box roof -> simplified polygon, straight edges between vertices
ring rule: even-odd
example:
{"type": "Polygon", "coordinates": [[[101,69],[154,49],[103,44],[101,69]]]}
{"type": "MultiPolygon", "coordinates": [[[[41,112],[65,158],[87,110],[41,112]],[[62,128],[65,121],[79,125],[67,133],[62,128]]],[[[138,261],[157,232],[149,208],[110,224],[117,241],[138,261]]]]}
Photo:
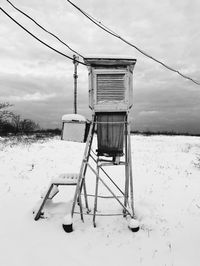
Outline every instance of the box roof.
{"type": "Polygon", "coordinates": [[[68,122],[72,121],[76,122],[74,121],[79,122],[85,122],[86,120],[87,119],[83,116],[78,114],[66,114],[62,116],[62,121],[68,122]]]}
{"type": "Polygon", "coordinates": [[[130,57],[118,56],[107,56],[103,57],[95,56],[93,57],[85,57],[84,62],[89,66],[126,66],[130,65],[133,66],[135,65],[137,60],[130,57]]]}

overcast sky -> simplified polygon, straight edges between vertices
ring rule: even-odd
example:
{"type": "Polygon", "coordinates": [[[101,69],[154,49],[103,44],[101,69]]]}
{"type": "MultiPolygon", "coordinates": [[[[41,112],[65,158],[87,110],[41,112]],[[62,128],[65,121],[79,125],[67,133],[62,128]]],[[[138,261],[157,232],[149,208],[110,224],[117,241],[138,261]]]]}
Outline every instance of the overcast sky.
{"type": "MultiPolygon", "coordinates": [[[[200,87],[172,72],[144,56],[126,44],[114,38],[98,28],[74,8],[65,0],[12,0],[13,4],[31,16],[44,27],[58,36],[76,50],[85,56],[93,54],[100,55],[110,54],[115,55],[127,55],[137,59],[134,74],[134,104],[132,112],[132,129],[137,130],[151,130],[158,131],[163,130],[196,133],[200,133],[200,87]]],[[[0,17],[0,101],[6,101],[14,105],[13,110],[24,118],[30,118],[39,123],[42,128],[53,128],[60,127],[62,114],[73,113],[73,65],[71,61],[50,50],[35,40],[1,12],[0,17]]],[[[74,0],[74,3],[131,42],[151,55],[192,78],[200,81],[200,29],[199,24],[200,4],[199,0],[101,0],[74,0]]],[[[26,18],[11,7],[6,0],[1,0],[1,7],[33,33],[46,42],[72,57],[73,53],[26,18]]],[[[90,112],[88,105],[88,84],[87,67],[78,65],[78,112],[89,118],[90,112]]]]}

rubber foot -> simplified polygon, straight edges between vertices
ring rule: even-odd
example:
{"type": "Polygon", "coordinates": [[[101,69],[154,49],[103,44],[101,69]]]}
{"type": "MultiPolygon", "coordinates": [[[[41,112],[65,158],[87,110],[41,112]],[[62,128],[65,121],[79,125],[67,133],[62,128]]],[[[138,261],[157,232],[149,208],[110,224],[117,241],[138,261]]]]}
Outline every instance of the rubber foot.
{"type": "Polygon", "coordinates": [[[62,224],[63,228],[65,232],[69,233],[73,232],[73,224],[62,224]]]}
{"type": "Polygon", "coordinates": [[[138,232],[140,228],[140,224],[138,220],[132,218],[129,222],[129,226],[128,224],[129,229],[133,232],[138,232]]]}

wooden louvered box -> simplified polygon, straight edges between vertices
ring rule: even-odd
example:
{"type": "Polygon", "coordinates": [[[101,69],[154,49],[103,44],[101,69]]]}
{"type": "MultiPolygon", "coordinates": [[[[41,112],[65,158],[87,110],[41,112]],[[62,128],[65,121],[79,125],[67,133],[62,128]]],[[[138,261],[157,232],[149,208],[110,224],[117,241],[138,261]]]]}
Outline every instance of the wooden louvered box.
{"type": "Polygon", "coordinates": [[[133,93],[132,78],[133,69],[135,65],[136,61],[135,59],[115,58],[86,58],[85,61],[89,68],[89,96],[90,108],[97,112],[126,111],[131,108],[132,104],[133,93]]]}

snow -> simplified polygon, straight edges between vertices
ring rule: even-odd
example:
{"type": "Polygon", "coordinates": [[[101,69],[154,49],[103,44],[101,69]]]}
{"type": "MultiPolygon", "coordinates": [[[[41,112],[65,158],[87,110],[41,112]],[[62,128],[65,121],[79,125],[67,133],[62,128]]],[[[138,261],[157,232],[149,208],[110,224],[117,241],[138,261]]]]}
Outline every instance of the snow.
{"type": "Polygon", "coordinates": [[[63,224],[69,225],[72,224],[73,220],[71,216],[71,214],[67,214],[64,218],[63,220],[63,224]]]}
{"type": "Polygon", "coordinates": [[[132,61],[133,57],[129,54],[130,55],[124,54],[122,54],[118,55],[120,54],[115,55],[111,54],[86,54],[85,58],[88,59],[88,58],[91,59],[106,59],[104,58],[109,59],[131,59],[132,61]]]}
{"type": "MultiPolygon", "coordinates": [[[[155,266],[159,265],[180,266],[198,266],[200,259],[200,174],[200,143],[198,137],[168,136],[147,136],[131,135],[134,182],[134,194],[136,215],[140,225],[140,230],[134,234],[128,227],[128,220],[120,216],[96,217],[97,227],[92,226],[92,216],[84,216],[84,224],[76,213],[73,218],[73,233],[65,233],[62,227],[64,217],[68,216],[70,212],[75,186],[60,186],[58,194],[52,200],[48,200],[44,210],[46,219],[41,219],[36,222],[33,218],[32,209],[40,200],[41,192],[45,191],[53,178],[59,177],[61,173],[75,173],[79,170],[84,150],[85,144],[60,140],[55,138],[44,142],[29,143],[25,141],[19,143],[0,138],[0,167],[1,171],[0,184],[0,210],[1,214],[0,225],[0,266],[42,266],[46,265],[95,266],[109,265],[118,266],[129,264],[134,265],[155,266]]],[[[121,212],[121,206],[113,199],[98,199],[98,213],[111,212],[121,212]]],[[[116,182],[123,187],[123,169],[118,166],[109,167],[109,172],[115,176],[116,182]]],[[[94,177],[88,170],[87,183],[88,193],[94,193],[94,177]]],[[[107,194],[105,188],[101,185],[100,192],[107,194]]],[[[93,198],[89,197],[90,207],[93,208],[93,198]]]]}
{"type": "Polygon", "coordinates": [[[86,118],[84,116],[77,114],[66,114],[62,116],[62,121],[73,121],[86,122],[86,118]]]}
{"type": "Polygon", "coordinates": [[[140,226],[140,224],[138,220],[136,219],[130,219],[128,226],[129,224],[129,228],[134,229],[135,228],[139,228],[140,226]]]}

